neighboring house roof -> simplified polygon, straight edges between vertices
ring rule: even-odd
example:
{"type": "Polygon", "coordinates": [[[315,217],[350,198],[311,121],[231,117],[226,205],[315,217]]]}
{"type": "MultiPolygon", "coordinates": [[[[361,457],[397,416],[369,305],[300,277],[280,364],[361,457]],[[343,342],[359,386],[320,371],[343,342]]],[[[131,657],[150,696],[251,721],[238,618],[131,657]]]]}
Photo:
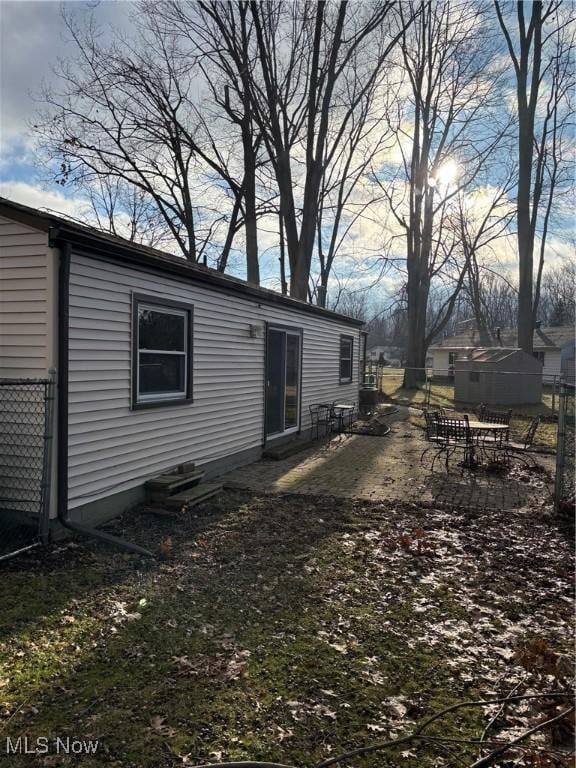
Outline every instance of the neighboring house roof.
{"type": "MultiPolygon", "coordinates": [[[[482,338],[477,328],[450,337],[430,346],[430,350],[440,349],[455,350],[480,348],[515,348],[517,344],[517,329],[501,329],[499,341],[494,331],[488,332],[488,339],[485,335],[482,338]]],[[[557,327],[534,329],[533,344],[535,350],[554,349],[559,349],[566,343],[575,340],[575,329],[571,326],[561,326],[557,327]]]]}
{"type": "Polygon", "coordinates": [[[142,267],[146,266],[196,282],[208,284],[214,288],[269,303],[279,304],[291,309],[315,314],[357,327],[363,327],[363,321],[286,296],[271,290],[259,287],[196,263],[192,263],[181,257],[158,250],[85,225],[74,222],[52,213],[42,211],[0,197],[0,215],[20,222],[33,228],[48,232],[50,244],[70,243],[77,250],[84,249],[102,257],[142,267]]]}

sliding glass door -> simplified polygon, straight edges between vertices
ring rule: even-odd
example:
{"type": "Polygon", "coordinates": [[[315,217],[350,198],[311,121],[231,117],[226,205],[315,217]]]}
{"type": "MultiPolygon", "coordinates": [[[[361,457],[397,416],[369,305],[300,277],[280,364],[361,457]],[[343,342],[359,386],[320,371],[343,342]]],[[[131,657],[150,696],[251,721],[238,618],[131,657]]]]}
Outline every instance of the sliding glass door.
{"type": "Polygon", "coordinates": [[[297,430],[299,426],[300,392],[301,336],[299,331],[281,328],[269,327],[267,334],[266,367],[266,435],[271,436],[297,430]]]}

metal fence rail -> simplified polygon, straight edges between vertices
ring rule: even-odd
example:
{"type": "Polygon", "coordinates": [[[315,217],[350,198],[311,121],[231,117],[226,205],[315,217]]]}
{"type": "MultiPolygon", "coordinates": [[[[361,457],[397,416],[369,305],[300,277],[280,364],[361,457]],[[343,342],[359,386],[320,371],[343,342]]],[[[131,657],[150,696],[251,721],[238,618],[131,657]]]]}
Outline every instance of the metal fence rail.
{"type": "Polygon", "coordinates": [[[557,512],[573,515],[575,504],[575,453],[576,449],[575,436],[576,419],[575,408],[575,384],[563,383],[560,392],[557,454],[555,492],[555,508],[557,512]]]}
{"type": "MultiPolygon", "coordinates": [[[[405,372],[409,370],[418,373],[417,389],[421,391],[423,405],[430,406],[433,402],[434,388],[440,389],[446,405],[459,402],[456,397],[454,368],[441,369],[429,367],[425,368],[394,368],[383,366],[374,361],[367,360],[361,376],[361,383],[363,387],[375,387],[378,391],[386,393],[387,384],[398,381],[398,388],[403,390],[403,381],[405,372]]],[[[483,382],[486,377],[506,387],[514,385],[513,379],[521,375],[523,379],[529,377],[537,377],[542,379],[542,405],[546,404],[547,410],[547,417],[556,420],[561,376],[513,370],[489,369],[484,369],[478,372],[483,382]]]]}
{"type": "Polygon", "coordinates": [[[48,533],[48,520],[50,488],[53,397],[53,382],[49,379],[0,379],[0,560],[46,540],[48,533]]]}

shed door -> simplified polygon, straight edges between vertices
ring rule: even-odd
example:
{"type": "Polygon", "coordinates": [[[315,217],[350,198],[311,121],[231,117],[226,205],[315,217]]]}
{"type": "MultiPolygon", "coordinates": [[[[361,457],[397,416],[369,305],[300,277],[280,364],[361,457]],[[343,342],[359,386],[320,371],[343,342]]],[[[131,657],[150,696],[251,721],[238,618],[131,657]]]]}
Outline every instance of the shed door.
{"type": "Polygon", "coordinates": [[[267,335],[266,381],[266,436],[277,435],[297,430],[299,425],[300,409],[300,380],[301,336],[299,331],[287,329],[269,328],[267,335]]]}

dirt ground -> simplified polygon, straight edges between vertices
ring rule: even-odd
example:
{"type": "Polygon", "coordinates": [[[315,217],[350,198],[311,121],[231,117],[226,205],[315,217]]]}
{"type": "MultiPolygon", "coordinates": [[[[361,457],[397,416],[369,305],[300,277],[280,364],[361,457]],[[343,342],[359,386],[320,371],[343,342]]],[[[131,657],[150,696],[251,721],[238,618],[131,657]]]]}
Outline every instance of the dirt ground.
{"type": "MultiPolygon", "coordinates": [[[[344,761],[347,768],[436,768],[468,765],[497,739],[508,740],[559,711],[571,687],[573,634],[573,545],[544,504],[505,510],[437,507],[433,503],[280,493],[275,495],[229,490],[192,513],[163,518],[141,509],[114,522],[112,532],[161,553],[160,560],[150,561],[82,541],[66,541],[44,553],[32,552],[3,566],[0,586],[0,766],[10,768],[88,767],[169,768],[223,760],[273,760],[305,768],[346,750],[410,733],[427,716],[458,703],[513,694],[561,694],[508,706],[462,707],[428,727],[425,738],[393,749],[344,761]],[[40,736],[50,738],[48,754],[6,755],[4,737],[27,736],[32,749],[40,736]],[[94,755],[54,754],[54,738],[98,741],[94,755]]],[[[509,766],[570,766],[571,726],[564,718],[555,730],[507,755],[509,766]]]]}

